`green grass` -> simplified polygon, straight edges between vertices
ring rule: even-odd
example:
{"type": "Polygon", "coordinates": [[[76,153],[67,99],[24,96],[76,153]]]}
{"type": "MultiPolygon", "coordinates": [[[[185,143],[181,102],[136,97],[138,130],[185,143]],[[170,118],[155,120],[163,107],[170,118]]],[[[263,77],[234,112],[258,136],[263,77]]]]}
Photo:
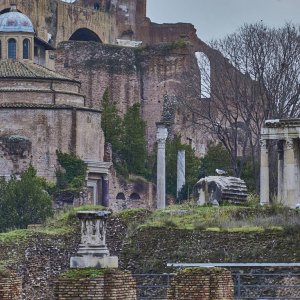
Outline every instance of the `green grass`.
{"type": "Polygon", "coordinates": [[[81,269],[70,269],[61,275],[62,278],[73,279],[96,278],[103,275],[107,272],[108,269],[103,269],[87,268],[83,268],[81,269]]]}
{"type": "Polygon", "coordinates": [[[0,243],[9,243],[14,241],[18,241],[26,239],[29,235],[29,231],[25,229],[21,229],[19,230],[15,230],[3,233],[0,233],[0,243]]]}
{"type": "Polygon", "coordinates": [[[52,218],[50,218],[46,221],[45,226],[36,229],[36,231],[42,232],[50,235],[57,234],[57,235],[70,233],[74,231],[79,223],[79,221],[76,215],[76,212],[81,211],[99,210],[103,210],[107,209],[102,206],[86,205],[78,207],[69,210],[55,214],[52,218]]]}
{"type": "Polygon", "coordinates": [[[262,232],[269,231],[276,232],[285,230],[285,228],[289,228],[300,224],[300,213],[294,210],[282,207],[254,207],[229,205],[217,207],[199,206],[189,203],[186,204],[170,206],[164,209],[154,211],[150,217],[145,222],[138,227],[141,228],[153,227],[158,228],[169,228],[189,230],[196,230],[222,232],[262,232]]]}

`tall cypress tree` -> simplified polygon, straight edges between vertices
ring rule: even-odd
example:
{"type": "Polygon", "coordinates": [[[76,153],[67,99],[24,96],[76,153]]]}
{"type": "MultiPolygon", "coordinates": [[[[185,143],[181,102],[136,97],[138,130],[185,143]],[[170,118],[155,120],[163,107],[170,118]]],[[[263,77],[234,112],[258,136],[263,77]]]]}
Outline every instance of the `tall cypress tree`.
{"type": "Polygon", "coordinates": [[[109,99],[109,92],[107,88],[103,94],[102,103],[102,113],[101,126],[104,133],[105,141],[111,144],[114,157],[119,154],[123,146],[123,136],[124,132],[123,127],[123,123],[121,118],[118,114],[118,110],[115,103],[111,103],[109,99]]]}
{"type": "Polygon", "coordinates": [[[146,125],[145,124],[141,117],[140,110],[140,104],[137,103],[130,107],[124,118],[124,128],[125,132],[124,136],[124,140],[123,157],[127,163],[128,171],[133,174],[140,175],[146,175],[147,151],[146,145],[145,130],[146,125]]]}

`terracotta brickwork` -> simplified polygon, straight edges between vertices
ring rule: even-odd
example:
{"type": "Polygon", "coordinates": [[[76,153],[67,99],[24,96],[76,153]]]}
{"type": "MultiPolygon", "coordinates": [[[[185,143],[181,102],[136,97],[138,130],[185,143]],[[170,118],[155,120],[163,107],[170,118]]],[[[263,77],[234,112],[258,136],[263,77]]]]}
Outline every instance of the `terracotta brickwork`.
{"type": "Polygon", "coordinates": [[[13,273],[8,275],[9,276],[4,276],[0,274],[0,299],[3,300],[21,300],[22,298],[22,278],[13,273]]]}
{"type": "Polygon", "coordinates": [[[228,300],[234,299],[234,293],[233,282],[230,271],[222,269],[199,269],[190,269],[182,271],[173,278],[171,282],[171,286],[168,291],[168,300],[228,300]]]}
{"type": "Polygon", "coordinates": [[[136,300],[136,283],[135,281],[129,272],[118,270],[112,270],[107,272],[103,275],[96,278],[90,279],[67,279],[61,278],[55,282],[55,299],[60,300],[76,299],[89,300],[113,300],[117,299],[128,300],[136,300]]]}

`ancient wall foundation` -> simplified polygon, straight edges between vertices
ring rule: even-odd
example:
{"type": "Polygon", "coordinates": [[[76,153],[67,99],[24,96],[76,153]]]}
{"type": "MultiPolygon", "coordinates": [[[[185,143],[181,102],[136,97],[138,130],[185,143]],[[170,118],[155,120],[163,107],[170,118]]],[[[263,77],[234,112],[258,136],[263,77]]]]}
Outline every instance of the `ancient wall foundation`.
{"type": "Polygon", "coordinates": [[[187,299],[192,300],[212,300],[229,300],[234,299],[234,291],[233,282],[230,271],[223,269],[200,269],[197,268],[193,269],[187,269],[180,272],[172,279],[170,286],[168,290],[168,300],[183,300],[187,299]]]}
{"type": "Polygon", "coordinates": [[[106,272],[102,275],[98,276],[95,278],[80,278],[72,279],[60,277],[58,281],[55,281],[55,286],[54,299],[60,300],[75,299],[105,300],[112,300],[116,299],[129,300],[136,300],[136,285],[135,281],[129,272],[123,271],[117,269],[113,269],[106,272]]]}

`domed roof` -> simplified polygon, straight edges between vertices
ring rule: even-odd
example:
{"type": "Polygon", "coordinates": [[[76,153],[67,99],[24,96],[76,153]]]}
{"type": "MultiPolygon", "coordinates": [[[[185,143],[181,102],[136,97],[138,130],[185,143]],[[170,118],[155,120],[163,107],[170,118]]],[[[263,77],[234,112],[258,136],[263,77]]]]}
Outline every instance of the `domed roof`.
{"type": "Polygon", "coordinates": [[[34,33],[34,28],[32,23],[30,19],[25,15],[19,12],[15,11],[9,11],[11,12],[4,13],[0,15],[0,32],[25,32],[34,33]]]}
{"type": "Polygon", "coordinates": [[[79,83],[78,81],[70,78],[64,75],[37,64],[31,62],[27,62],[12,60],[0,60],[0,80],[3,79],[43,79],[67,81],[72,82],[79,83]]]}

